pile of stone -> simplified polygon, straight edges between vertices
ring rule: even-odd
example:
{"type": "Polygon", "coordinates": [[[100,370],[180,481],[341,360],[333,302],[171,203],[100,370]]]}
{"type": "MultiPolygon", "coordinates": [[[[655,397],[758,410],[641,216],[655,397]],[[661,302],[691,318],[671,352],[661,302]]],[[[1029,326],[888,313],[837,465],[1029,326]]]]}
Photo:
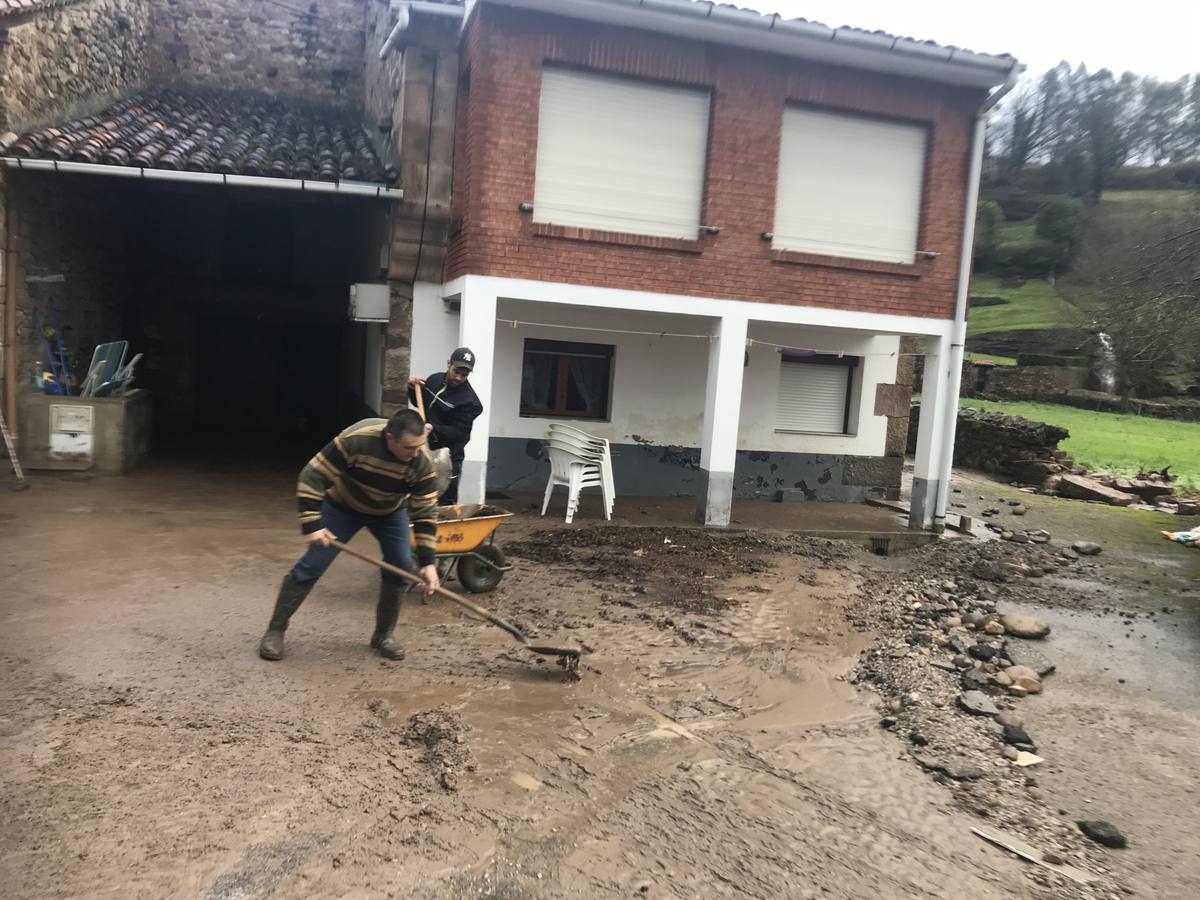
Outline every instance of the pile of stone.
{"type": "MultiPolygon", "coordinates": [[[[1088,558],[1102,551],[1098,545],[1080,541],[1071,546],[1049,543],[994,542],[940,545],[928,548],[902,578],[884,575],[867,581],[861,602],[847,614],[855,628],[875,630],[881,637],[860,659],[853,681],[882,695],[881,726],[901,738],[911,759],[952,792],[958,805],[998,827],[1016,833],[1058,859],[1100,877],[1091,887],[1100,896],[1119,889],[1092,833],[1046,804],[1038,778],[1039,766],[1054,764],[1042,758],[1037,740],[1027,727],[1020,706],[1050,689],[1055,666],[1042,649],[1052,627],[1038,618],[1002,609],[1006,600],[1037,602],[1042,593],[1038,579],[1053,570],[1091,568],[1088,558]]],[[[1076,886],[1050,872],[1030,875],[1061,896],[1074,896],[1076,886]]]]}

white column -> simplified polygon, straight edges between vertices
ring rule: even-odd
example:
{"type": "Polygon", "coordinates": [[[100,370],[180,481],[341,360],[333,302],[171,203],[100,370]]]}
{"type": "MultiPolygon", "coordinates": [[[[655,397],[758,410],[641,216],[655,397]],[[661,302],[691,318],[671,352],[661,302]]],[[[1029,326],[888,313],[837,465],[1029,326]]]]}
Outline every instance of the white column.
{"type": "Polygon", "coordinates": [[[495,361],[495,332],[497,309],[497,298],[494,291],[482,291],[475,280],[469,277],[464,280],[459,323],[459,346],[469,347],[477,357],[469,380],[483,406],[483,411],[474,421],[471,438],[466,447],[459,487],[459,502],[463,504],[483,503],[485,499],[491,412],[493,404],[492,390],[495,361]]]}
{"type": "Polygon", "coordinates": [[[744,316],[726,315],[715,323],[709,352],[701,461],[701,480],[697,490],[696,518],[707,525],[722,527],[730,523],[748,321],[744,316]]]}
{"type": "Polygon", "coordinates": [[[947,389],[949,356],[946,338],[927,337],[921,396],[920,413],[909,520],[910,528],[927,530],[933,527],[936,506],[942,487],[940,481],[944,448],[945,414],[945,394],[947,389]]]}

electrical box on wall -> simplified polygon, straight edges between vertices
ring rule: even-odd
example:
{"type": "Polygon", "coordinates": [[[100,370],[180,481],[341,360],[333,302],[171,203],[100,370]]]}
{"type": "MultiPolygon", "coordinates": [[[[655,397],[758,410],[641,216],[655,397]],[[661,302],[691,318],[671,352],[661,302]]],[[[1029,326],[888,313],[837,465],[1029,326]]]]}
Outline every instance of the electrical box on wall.
{"type": "Polygon", "coordinates": [[[390,292],[387,284],[358,283],[350,285],[349,317],[352,321],[370,323],[387,323],[390,318],[390,292]]]}

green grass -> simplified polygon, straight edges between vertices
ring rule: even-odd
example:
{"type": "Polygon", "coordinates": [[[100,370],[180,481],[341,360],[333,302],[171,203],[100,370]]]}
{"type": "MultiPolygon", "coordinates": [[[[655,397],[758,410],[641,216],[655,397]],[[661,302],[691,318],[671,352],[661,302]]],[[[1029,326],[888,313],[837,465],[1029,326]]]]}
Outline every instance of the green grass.
{"type": "Polygon", "coordinates": [[[1005,243],[1019,241],[1027,241],[1035,238],[1036,222],[1032,219],[1015,221],[1003,221],[997,225],[997,235],[998,243],[1005,243]]]}
{"type": "Polygon", "coordinates": [[[969,351],[964,353],[964,358],[972,362],[979,361],[990,361],[999,366],[1016,366],[1017,360],[1012,357],[991,354],[972,352],[969,351]]]}
{"type": "Polygon", "coordinates": [[[998,277],[987,275],[976,275],[972,282],[971,291],[972,295],[1001,297],[1007,301],[1004,305],[981,307],[970,310],[967,337],[992,333],[1025,330],[1041,330],[1072,327],[1080,324],[1079,311],[1061,297],[1054,286],[1043,280],[1030,280],[1018,288],[1003,288],[998,277]]]}
{"type": "Polygon", "coordinates": [[[1136,205],[1158,208],[1174,206],[1181,206],[1194,201],[1196,196],[1195,192],[1182,189],[1177,190],[1117,191],[1104,191],[1100,201],[1105,204],[1136,205]]]}
{"type": "Polygon", "coordinates": [[[1105,470],[1117,475],[1135,475],[1139,469],[1158,470],[1170,464],[1172,473],[1180,476],[1176,486],[1183,491],[1200,491],[1200,458],[1195,451],[1200,445],[1200,423],[1183,422],[1115,413],[1091,411],[1063,405],[1017,401],[988,401],[971,398],[961,398],[958,405],[999,411],[1066,428],[1071,436],[1059,446],[1089,470],[1105,470]]]}

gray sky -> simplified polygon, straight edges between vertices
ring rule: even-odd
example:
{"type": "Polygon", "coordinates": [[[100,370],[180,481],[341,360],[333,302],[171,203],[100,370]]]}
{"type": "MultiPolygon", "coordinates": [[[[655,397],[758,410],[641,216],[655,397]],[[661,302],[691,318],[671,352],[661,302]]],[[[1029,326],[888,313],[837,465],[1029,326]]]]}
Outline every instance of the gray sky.
{"type": "Polygon", "coordinates": [[[1011,53],[1028,66],[1027,75],[1039,75],[1063,58],[1074,64],[1085,62],[1090,70],[1105,68],[1172,79],[1200,71],[1200,0],[1149,0],[1136,4],[1097,0],[1011,0],[987,3],[964,0],[740,0],[736,5],[791,17],[802,17],[833,26],[850,25],[992,53],[1011,53]]]}

